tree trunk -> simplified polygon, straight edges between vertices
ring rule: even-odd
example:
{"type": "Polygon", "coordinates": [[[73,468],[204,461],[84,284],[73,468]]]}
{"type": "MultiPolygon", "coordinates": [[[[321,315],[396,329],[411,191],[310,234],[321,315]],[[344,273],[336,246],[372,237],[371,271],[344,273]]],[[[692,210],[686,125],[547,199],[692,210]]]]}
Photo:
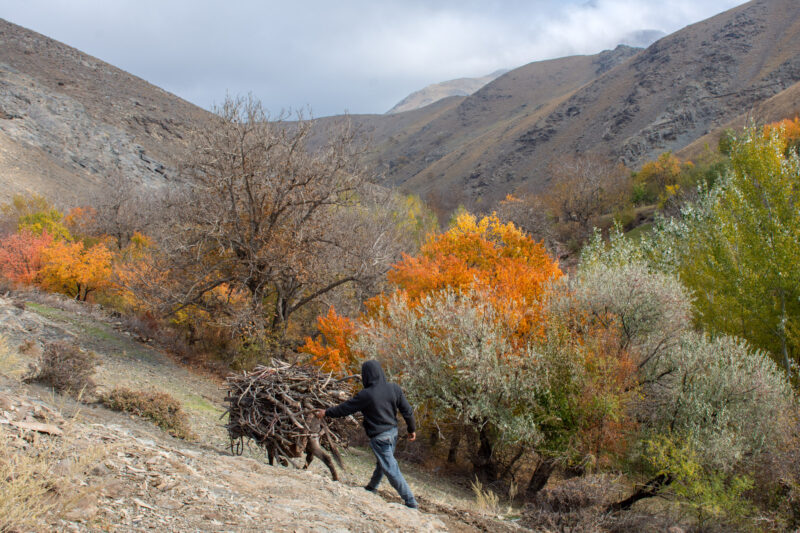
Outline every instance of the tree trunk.
{"type": "Polygon", "coordinates": [[[440,433],[438,429],[437,428],[433,428],[429,436],[429,440],[428,441],[431,448],[435,447],[438,443],[440,439],[440,433]]]}
{"type": "Polygon", "coordinates": [[[503,470],[501,474],[501,478],[506,478],[512,471],[517,462],[520,460],[525,451],[525,448],[521,446],[512,458],[508,463],[503,470]]]}
{"type": "Polygon", "coordinates": [[[540,460],[533,474],[526,490],[526,495],[529,497],[536,495],[546,485],[556,466],[556,462],[554,458],[545,457],[540,460]]]}
{"type": "Polygon", "coordinates": [[[462,436],[462,431],[459,429],[452,434],[450,441],[448,453],[447,462],[454,464],[456,461],[458,449],[462,436]]]}
{"type": "Polygon", "coordinates": [[[275,309],[270,332],[275,333],[279,332],[284,333],[286,326],[288,303],[280,294],[276,295],[275,309]]]}
{"type": "Polygon", "coordinates": [[[606,508],[606,512],[616,512],[630,509],[637,501],[657,495],[660,489],[672,482],[672,478],[667,474],[660,474],[640,487],[629,497],[621,501],[610,505],[606,508]]]}
{"type": "Polygon", "coordinates": [[[783,361],[788,377],[792,381],[792,375],[791,364],[789,359],[787,342],[786,325],[787,318],[786,313],[786,305],[784,292],[781,289],[780,293],[781,307],[781,317],[780,330],[781,346],[783,361]]]}
{"type": "Polygon", "coordinates": [[[498,475],[497,466],[493,457],[493,445],[487,428],[484,424],[479,433],[479,442],[480,444],[473,462],[475,473],[481,480],[489,482],[495,481],[498,475]]]}

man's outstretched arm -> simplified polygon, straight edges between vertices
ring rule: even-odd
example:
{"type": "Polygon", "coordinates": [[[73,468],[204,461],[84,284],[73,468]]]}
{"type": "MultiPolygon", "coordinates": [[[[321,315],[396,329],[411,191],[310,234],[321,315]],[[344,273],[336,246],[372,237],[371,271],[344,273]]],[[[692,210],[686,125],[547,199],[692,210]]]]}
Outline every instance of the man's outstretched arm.
{"type": "Polygon", "coordinates": [[[362,410],[366,402],[360,391],[359,393],[352,398],[336,406],[328,408],[324,410],[320,409],[315,411],[315,415],[319,418],[326,416],[333,418],[345,417],[358,412],[362,410]]]}

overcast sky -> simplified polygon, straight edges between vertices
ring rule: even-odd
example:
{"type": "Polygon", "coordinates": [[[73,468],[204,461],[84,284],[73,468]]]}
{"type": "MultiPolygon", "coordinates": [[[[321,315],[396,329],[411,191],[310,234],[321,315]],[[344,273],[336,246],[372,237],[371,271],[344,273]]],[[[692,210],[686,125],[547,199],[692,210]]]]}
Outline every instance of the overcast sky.
{"type": "Polygon", "coordinates": [[[669,33],[740,4],[743,0],[443,0],[337,0],[318,1],[226,0],[1,0],[0,17],[47,35],[110,63],[207,109],[224,99],[226,92],[241,94],[252,91],[274,114],[284,109],[310,108],[315,117],[341,113],[383,113],[410,93],[432,83],[460,77],[481,76],[502,68],[513,68],[532,61],[576,54],[594,53],[611,48],[633,31],[654,29],[669,33]]]}

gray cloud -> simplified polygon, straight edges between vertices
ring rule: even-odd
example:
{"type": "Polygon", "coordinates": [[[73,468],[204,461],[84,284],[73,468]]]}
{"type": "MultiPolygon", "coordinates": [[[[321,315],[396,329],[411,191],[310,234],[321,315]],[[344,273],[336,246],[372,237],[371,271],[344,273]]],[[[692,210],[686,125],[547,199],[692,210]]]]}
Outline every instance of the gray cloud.
{"type": "Polygon", "coordinates": [[[485,1],[364,0],[287,2],[248,0],[74,0],[70,1],[6,0],[0,8],[2,17],[83,50],[206,108],[223,99],[226,91],[236,94],[251,91],[275,113],[286,108],[310,107],[316,117],[339,113],[382,113],[411,92],[431,83],[464,76],[480,76],[501,68],[512,68],[532,61],[575,54],[594,53],[612,47],[637,30],[658,30],[668,33],[745,2],[741,0],[671,0],[668,7],[659,0],[535,0],[485,1]]]}

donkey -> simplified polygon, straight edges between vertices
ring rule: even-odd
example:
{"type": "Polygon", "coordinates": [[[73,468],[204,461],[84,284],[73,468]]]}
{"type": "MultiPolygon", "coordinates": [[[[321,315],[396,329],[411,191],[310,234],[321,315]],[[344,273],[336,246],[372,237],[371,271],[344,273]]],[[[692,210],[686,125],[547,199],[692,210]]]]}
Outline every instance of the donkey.
{"type": "MultiPolygon", "coordinates": [[[[308,433],[307,435],[296,437],[288,448],[280,448],[281,453],[292,458],[300,458],[304,452],[307,459],[302,469],[306,470],[315,457],[320,458],[330,470],[333,481],[339,481],[338,473],[330,456],[321,445],[320,440],[323,437],[327,439],[332,454],[338,466],[344,470],[342,459],[330,435],[326,424],[315,416],[309,411],[307,415],[303,415],[303,421],[308,433]]],[[[270,441],[267,445],[269,464],[274,467],[274,460],[277,455],[278,446],[276,442],[270,441]]],[[[285,466],[287,465],[283,457],[279,457],[279,461],[285,466]]],[[[288,461],[297,468],[296,464],[287,457],[288,461]]]]}

